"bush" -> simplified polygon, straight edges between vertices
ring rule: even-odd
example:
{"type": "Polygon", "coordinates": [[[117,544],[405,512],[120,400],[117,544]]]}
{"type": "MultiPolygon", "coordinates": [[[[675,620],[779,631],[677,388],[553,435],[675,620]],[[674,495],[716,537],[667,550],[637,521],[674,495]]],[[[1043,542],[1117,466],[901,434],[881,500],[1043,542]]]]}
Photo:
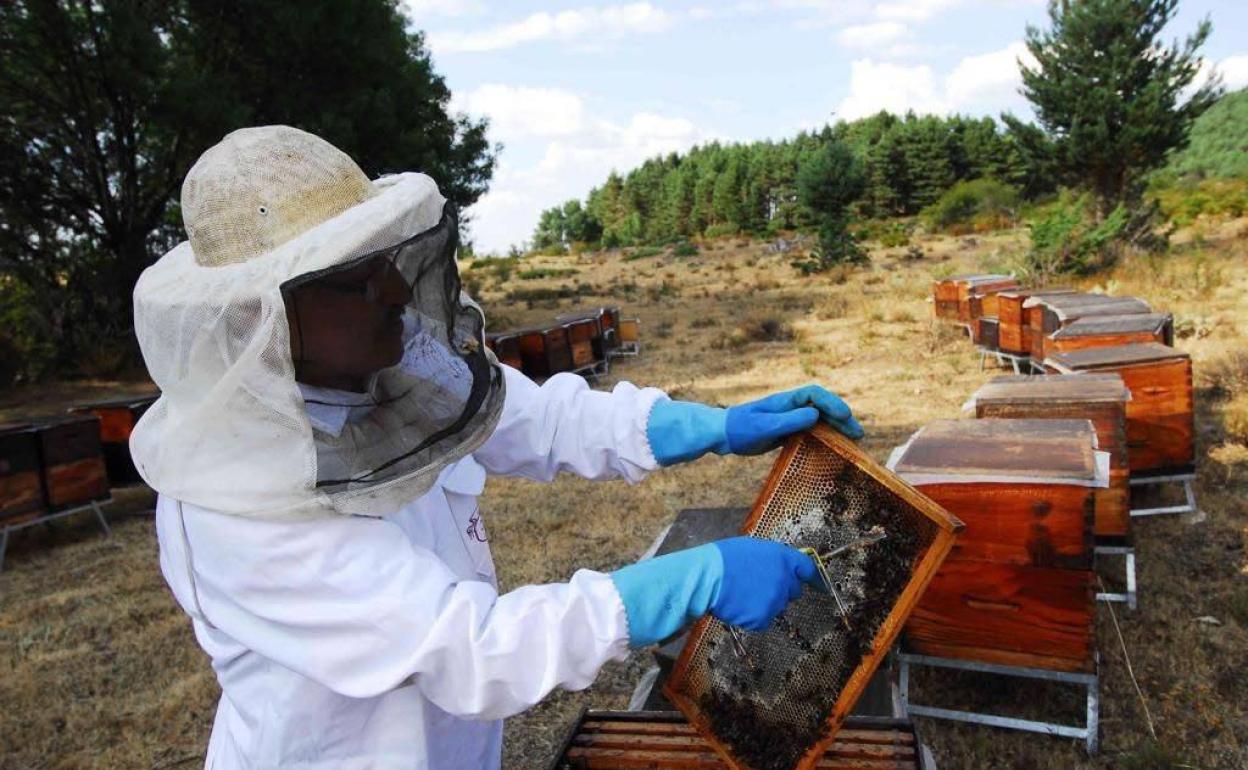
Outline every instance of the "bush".
{"type": "Polygon", "coordinates": [[[909,246],[911,234],[910,227],[907,223],[901,222],[894,222],[887,227],[879,236],[879,241],[885,248],[909,246]]]}
{"type": "Polygon", "coordinates": [[[39,312],[33,295],[25,285],[0,275],[0,389],[5,389],[19,382],[39,379],[54,367],[57,352],[53,334],[39,312]]]}
{"type": "Polygon", "coordinates": [[[956,234],[974,231],[979,232],[1010,226],[1016,220],[1019,204],[1019,193],[1011,186],[993,178],[981,178],[958,182],[944,192],[939,199],[923,210],[922,217],[931,229],[952,231],[956,234]]]}
{"type": "Polygon", "coordinates": [[[708,238],[712,238],[730,236],[736,236],[740,231],[740,226],[734,223],[719,223],[708,226],[704,232],[704,236],[708,238]]]}
{"type": "Polygon", "coordinates": [[[522,280],[535,280],[539,279],[563,277],[576,274],[578,270],[569,268],[535,268],[522,271],[517,276],[522,280]]]}
{"type": "Polygon", "coordinates": [[[1236,218],[1248,211],[1248,179],[1206,179],[1198,181],[1181,181],[1167,185],[1154,187],[1150,192],[1159,205],[1163,215],[1177,226],[1187,226],[1202,216],[1236,218]]]}
{"type": "Polygon", "coordinates": [[[1072,197],[1064,194],[1059,200],[1041,212],[1035,222],[1031,223],[1031,248],[1024,258],[1024,268],[1042,281],[1052,276],[1063,274],[1081,275],[1088,274],[1112,265],[1121,249],[1129,220],[1128,210],[1121,204],[1100,222],[1095,221],[1092,211],[1093,205],[1089,196],[1072,197]]]}
{"type": "Polygon", "coordinates": [[[1228,435],[1232,440],[1242,443],[1248,443],[1248,393],[1233,398],[1226,406],[1224,414],[1224,426],[1228,435]]]}
{"type": "Polygon", "coordinates": [[[696,256],[699,252],[698,246],[692,242],[686,241],[682,241],[675,244],[672,250],[673,257],[681,257],[696,256]]]}
{"type": "Polygon", "coordinates": [[[623,261],[627,262],[655,256],[662,253],[662,249],[652,246],[642,246],[634,249],[623,256],[623,261]]]}

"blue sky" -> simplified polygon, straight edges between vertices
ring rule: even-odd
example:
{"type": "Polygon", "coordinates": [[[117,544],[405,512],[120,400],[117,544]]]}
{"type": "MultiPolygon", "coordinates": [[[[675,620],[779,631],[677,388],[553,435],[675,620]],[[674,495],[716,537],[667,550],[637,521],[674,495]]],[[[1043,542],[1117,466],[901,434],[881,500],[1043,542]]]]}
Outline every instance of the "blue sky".
{"type": "MultiPolygon", "coordinates": [[[[572,197],[582,198],[614,168],[624,172],[648,157],[714,140],[781,139],[838,118],[852,119],[881,110],[998,115],[1003,109],[1030,116],[1025,100],[1018,96],[1017,60],[1026,24],[1046,22],[1046,4],[1040,0],[751,0],[719,2],[492,3],[481,0],[401,0],[414,25],[425,31],[435,64],[454,94],[453,109],[491,119],[490,139],[505,145],[490,191],[471,209],[471,235],[479,252],[499,252],[530,237],[540,210],[572,197]]],[[[1248,2],[1227,0],[1184,0],[1167,36],[1186,35],[1207,15],[1215,29],[1203,52],[1231,88],[1248,86],[1248,2]]]]}

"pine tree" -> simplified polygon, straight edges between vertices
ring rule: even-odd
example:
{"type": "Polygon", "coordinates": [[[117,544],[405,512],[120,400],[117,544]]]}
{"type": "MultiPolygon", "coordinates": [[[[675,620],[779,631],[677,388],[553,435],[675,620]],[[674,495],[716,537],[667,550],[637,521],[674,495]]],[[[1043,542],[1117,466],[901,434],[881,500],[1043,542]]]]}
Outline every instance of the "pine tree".
{"type": "Polygon", "coordinates": [[[1163,163],[1168,152],[1185,146],[1190,124],[1215,101],[1221,90],[1217,82],[1206,83],[1180,105],[1180,96],[1196,78],[1200,62],[1198,51],[1211,33],[1211,23],[1206,19],[1182,42],[1165,46],[1160,39],[1161,32],[1174,16],[1179,0],[1080,0],[1076,2],[1050,2],[1048,31],[1028,26],[1025,43],[1039,65],[1034,69],[1022,68],[1023,92],[1032,104],[1041,125],[1053,139],[1056,165],[1067,179],[1095,195],[1101,218],[1119,204],[1134,205],[1140,200],[1144,176],[1163,163]]]}

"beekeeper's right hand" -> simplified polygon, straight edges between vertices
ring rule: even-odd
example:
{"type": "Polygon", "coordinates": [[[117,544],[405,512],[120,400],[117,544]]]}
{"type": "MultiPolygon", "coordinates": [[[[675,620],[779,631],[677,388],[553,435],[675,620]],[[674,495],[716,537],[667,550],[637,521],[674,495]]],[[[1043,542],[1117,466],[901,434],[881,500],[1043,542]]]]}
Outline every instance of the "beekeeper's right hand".
{"type": "Polygon", "coordinates": [[[789,602],[800,595],[802,583],[815,581],[818,572],[811,558],[789,546],[772,541],[743,536],[728,539],[646,560],[617,570],[610,575],[625,604],[631,646],[638,647],[665,639],[707,612],[728,624],[756,631],[766,629],[789,602]]]}

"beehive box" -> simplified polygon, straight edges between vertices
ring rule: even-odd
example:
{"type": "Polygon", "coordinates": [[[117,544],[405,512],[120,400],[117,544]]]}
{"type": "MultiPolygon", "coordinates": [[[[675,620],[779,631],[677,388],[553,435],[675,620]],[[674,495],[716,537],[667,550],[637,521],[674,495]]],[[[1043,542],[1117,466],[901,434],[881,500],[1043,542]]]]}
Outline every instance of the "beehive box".
{"type": "Polygon", "coordinates": [[[37,516],[47,510],[41,475],[38,434],[32,426],[24,424],[0,425],[0,524],[10,524],[37,516]]]}
{"type": "Polygon", "coordinates": [[[981,420],[937,421],[924,427],[894,453],[889,465],[920,491],[964,521],[966,527],[907,622],[904,642],[910,651],[941,657],[1060,671],[1091,672],[1094,666],[1093,511],[1095,489],[1106,485],[1107,461],[1097,454],[1095,430],[1087,420],[981,420]]]}
{"type": "Polygon", "coordinates": [[[556,321],[567,322],[590,319],[598,323],[601,349],[596,353],[601,358],[606,358],[610,351],[618,347],[620,343],[619,334],[620,315],[618,307],[600,307],[557,316],[556,321]]]}
{"type": "Polygon", "coordinates": [[[961,274],[942,279],[933,282],[933,294],[935,318],[943,320],[960,321],[959,301],[961,296],[961,287],[966,286],[975,281],[989,281],[995,279],[1003,279],[1009,277],[987,274],[961,274]]]}
{"type": "Polygon", "coordinates": [[[486,335],[486,344],[494,353],[499,362],[519,370],[523,370],[523,361],[520,349],[519,338],[516,332],[500,332],[486,335]]]}
{"type": "Polygon", "coordinates": [[[1194,437],[1192,371],[1190,356],[1184,352],[1156,342],[1056,353],[1044,361],[1046,371],[1063,374],[1095,373],[1118,373],[1132,393],[1126,408],[1128,456],[1132,476],[1190,472],[1194,467],[1194,437]]]}
{"type": "Polygon", "coordinates": [[[100,440],[99,419],[93,415],[75,415],[54,423],[41,425],[36,428],[39,445],[43,484],[49,509],[55,511],[109,498],[109,484],[100,440]]]}
{"type": "Polygon", "coordinates": [[[633,346],[637,345],[640,341],[640,321],[636,318],[628,318],[619,320],[619,339],[622,344],[633,346]]]}
{"type": "Polygon", "coordinates": [[[857,540],[880,526],[887,539],[828,561],[848,608],[848,629],[831,594],[808,585],[765,632],[741,632],[745,657],[739,653],[726,626],[708,615],[695,626],[663,690],[731,768],[774,770],[816,767],[933,574],[945,556],[962,524],[876,463],[851,442],[823,425],[788,441],[743,527],[742,533],[824,551],[857,540]]]}
{"type": "Polygon", "coordinates": [[[1129,344],[1155,342],[1170,346],[1173,341],[1173,315],[1166,313],[1145,313],[1141,314],[1092,316],[1080,318],[1046,336],[1043,345],[1045,357],[1055,352],[1068,352],[1076,350],[1129,344]]]}
{"type": "Polygon", "coordinates": [[[1098,449],[1109,452],[1109,469],[1108,488],[1095,490],[1094,533],[1101,538],[1123,538],[1129,534],[1129,471],[1125,416],[1130,393],[1119,375],[1111,374],[1073,375],[999,376],[980,388],[972,397],[970,405],[976,418],[1041,419],[1088,419],[1097,433],[1098,449]]]}
{"type": "Polygon", "coordinates": [[[987,274],[956,280],[958,308],[957,320],[971,326],[980,315],[996,315],[997,309],[996,294],[1001,291],[1018,287],[1018,281],[1011,276],[987,274]]]}
{"type": "Polygon", "coordinates": [[[524,373],[535,379],[544,379],[558,373],[572,370],[572,353],[569,343],[567,329],[561,325],[551,327],[528,329],[517,332],[518,341],[524,373]]]}
{"type": "MultiPolygon", "coordinates": [[[[646,711],[582,711],[547,770],[726,770],[730,767],[678,712],[646,711]]],[[[934,770],[912,723],[907,720],[851,716],[815,766],[823,770],[934,770]]]]}
{"type": "Polygon", "coordinates": [[[1110,297],[1092,294],[1086,295],[1075,294],[1033,298],[1024,302],[1025,308],[1033,308],[1029,321],[1033,335],[1031,355],[1036,361],[1042,361],[1046,353],[1045,343],[1048,336],[1078,319],[1098,316],[1144,314],[1151,313],[1151,308],[1145,301],[1131,297],[1110,297]]]}
{"type": "Polygon", "coordinates": [[[1076,293],[1073,289],[1055,288],[1042,290],[1032,289],[1013,289],[1000,292],[996,295],[997,305],[997,314],[1000,326],[1000,350],[1016,355],[1029,355],[1031,348],[1031,334],[1026,313],[1024,309],[1024,303],[1029,297],[1076,293]]]}
{"type": "Polygon", "coordinates": [[[595,366],[603,360],[604,349],[602,345],[601,330],[598,320],[587,318],[567,322],[565,326],[571,353],[572,369],[579,370],[595,366]]]}
{"type": "Polygon", "coordinates": [[[139,482],[140,478],[129,451],[129,438],[137,422],[158,397],[154,395],[127,399],[102,401],[76,406],[69,410],[71,414],[92,414],[99,419],[99,435],[105,462],[107,476],[111,486],[122,486],[139,482]]]}

